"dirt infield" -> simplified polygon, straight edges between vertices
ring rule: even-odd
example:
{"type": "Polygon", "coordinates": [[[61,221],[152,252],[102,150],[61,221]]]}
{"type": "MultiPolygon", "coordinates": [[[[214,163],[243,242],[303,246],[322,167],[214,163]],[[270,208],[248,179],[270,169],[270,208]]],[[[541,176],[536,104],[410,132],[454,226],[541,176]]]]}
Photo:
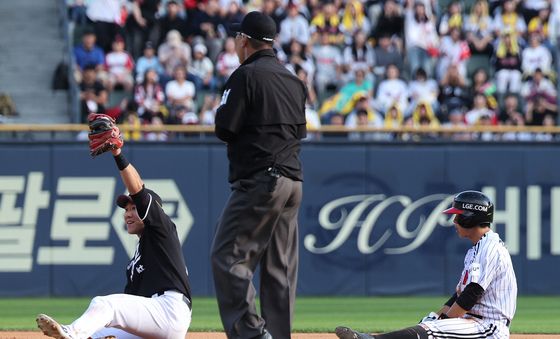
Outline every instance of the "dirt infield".
{"type": "MultiPolygon", "coordinates": [[[[40,332],[27,332],[23,331],[15,332],[0,332],[0,339],[41,339],[48,338],[40,332]]],[[[293,339],[336,339],[335,335],[331,333],[297,333],[292,336],[293,339]]],[[[223,333],[213,332],[206,332],[202,333],[198,332],[188,333],[187,339],[226,339],[226,337],[223,333]]],[[[511,335],[511,339],[547,339],[560,338],[560,335],[522,334],[511,335]]]]}

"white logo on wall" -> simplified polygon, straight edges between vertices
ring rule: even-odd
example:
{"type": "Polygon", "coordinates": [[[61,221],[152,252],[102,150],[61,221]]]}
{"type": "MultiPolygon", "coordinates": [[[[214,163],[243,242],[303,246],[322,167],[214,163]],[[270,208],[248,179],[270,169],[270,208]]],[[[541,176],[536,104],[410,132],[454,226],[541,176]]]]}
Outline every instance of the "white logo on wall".
{"type": "MultiPolygon", "coordinates": [[[[115,249],[111,246],[93,246],[92,244],[106,244],[109,239],[112,226],[128,255],[132,258],[138,238],[126,234],[123,217],[124,211],[116,206],[114,191],[117,180],[113,177],[59,177],[56,187],[57,199],[53,201],[49,235],[50,240],[60,242],[56,245],[39,247],[36,256],[36,263],[40,265],[109,265],[113,263],[115,249]]],[[[49,208],[51,193],[43,189],[44,174],[40,172],[32,172],[25,176],[0,176],[0,253],[0,272],[31,272],[33,265],[33,250],[39,214],[40,210],[49,208]]],[[[179,239],[183,244],[194,222],[193,216],[173,179],[161,180],[145,180],[146,185],[158,193],[162,198],[165,211],[176,224],[179,239]]]]}
{"type": "MultiPolygon", "coordinates": [[[[450,218],[440,212],[451,205],[453,196],[445,194],[434,194],[414,200],[404,195],[386,196],[382,194],[372,195],[365,194],[341,197],[324,204],[319,212],[318,221],[321,229],[304,237],[304,246],[306,250],[319,255],[334,252],[346,243],[357,229],[358,235],[356,245],[358,251],[363,254],[371,254],[381,251],[389,256],[412,252],[427,241],[437,226],[448,227],[452,225],[450,218]],[[383,232],[374,233],[381,215],[389,209],[396,207],[402,209],[395,219],[394,224],[383,232]],[[389,247],[388,242],[394,236],[407,243],[399,247],[389,247]],[[428,213],[422,213],[428,206],[433,206],[428,213]],[[327,238],[327,233],[329,241],[319,240],[327,238]],[[374,238],[371,234],[378,234],[374,238]]],[[[481,190],[495,203],[494,218],[494,226],[499,225],[504,231],[500,232],[511,254],[516,255],[520,254],[521,241],[525,242],[528,260],[537,260],[541,258],[543,249],[542,228],[543,207],[541,201],[543,193],[540,186],[528,186],[526,191],[527,197],[526,209],[520,204],[521,189],[517,187],[506,187],[504,200],[497,200],[495,187],[485,187],[481,190]],[[521,238],[520,212],[525,209],[527,230],[525,238],[521,238]]],[[[560,255],[560,209],[550,207],[550,255],[560,255]]],[[[550,191],[550,206],[558,206],[560,202],[560,187],[552,187],[550,191]]]]}

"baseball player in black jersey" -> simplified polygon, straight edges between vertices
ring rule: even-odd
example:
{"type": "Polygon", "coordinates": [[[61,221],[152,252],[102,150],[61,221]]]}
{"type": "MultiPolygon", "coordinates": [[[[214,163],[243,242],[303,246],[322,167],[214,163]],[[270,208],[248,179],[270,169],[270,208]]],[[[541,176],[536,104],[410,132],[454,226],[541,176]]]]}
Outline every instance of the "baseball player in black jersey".
{"type": "Polygon", "coordinates": [[[37,317],[38,326],[47,335],[55,338],[68,339],[101,338],[115,335],[118,339],[139,338],[151,338],[184,339],[191,321],[191,296],[187,271],[175,225],[162,208],[161,198],[154,192],[144,187],[142,180],[136,170],[126,159],[119,148],[112,151],[122,179],[130,194],[118,196],[117,205],[125,210],[124,219],[129,234],[136,235],[140,238],[135,253],[126,268],[127,283],[123,294],[116,294],[94,297],[84,314],[69,325],[62,325],[47,315],[41,314],[37,317]]]}
{"type": "Polygon", "coordinates": [[[490,229],[493,218],[494,206],[488,197],[477,191],[464,191],[455,196],[452,207],[443,212],[455,216],[453,221],[458,235],[471,241],[474,245],[466,254],[463,269],[454,293],[448,301],[437,313],[432,312],[422,319],[418,325],[389,333],[373,335],[358,332],[346,327],[338,327],[335,332],[340,339],[444,339],[448,338],[471,339],[483,338],[496,339],[506,339],[510,337],[509,327],[516,311],[517,284],[510,255],[498,234],[490,229]]]}
{"type": "Polygon", "coordinates": [[[221,103],[217,111],[215,132],[220,139],[226,142],[230,165],[229,176],[232,192],[219,220],[212,248],[212,266],[216,291],[222,322],[228,338],[264,338],[285,339],[290,338],[296,290],[298,255],[297,218],[302,196],[302,170],[299,158],[300,140],[306,136],[305,116],[306,86],[276,59],[272,46],[277,27],[270,17],[258,12],[250,12],[244,18],[241,24],[231,28],[237,32],[235,43],[241,65],[230,77],[225,85],[221,103]],[[255,302],[255,289],[252,282],[254,272],[260,264],[260,295],[261,315],[257,313],[255,302]]]}

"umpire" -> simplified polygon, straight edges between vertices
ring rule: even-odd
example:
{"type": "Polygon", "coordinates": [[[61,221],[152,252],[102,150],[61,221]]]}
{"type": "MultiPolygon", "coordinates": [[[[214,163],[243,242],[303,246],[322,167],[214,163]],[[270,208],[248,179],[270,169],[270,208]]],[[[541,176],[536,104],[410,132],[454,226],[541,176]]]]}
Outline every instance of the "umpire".
{"type": "Polygon", "coordinates": [[[268,338],[281,339],[290,338],[297,283],[298,249],[297,216],[302,197],[302,168],[299,157],[301,139],[306,136],[305,105],[307,93],[305,85],[277,61],[272,47],[276,33],[276,23],[268,16],[257,11],[246,14],[241,24],[232,24],[232,31],[236,31],[235,46],[241,65],[230,77],[225,85],[220,107],[217,111],[215,121],[215,132],[218,138],[226,142],[229,161],[229,180],[232,192],[219,219],[212,247],[212,264],[216,293],[223,325],[228,338],[268,338]],[[260,263],[260,293],[261,317],[257,312],[255,302],[255,288],[252,283],[254,272],[260,263]]]}

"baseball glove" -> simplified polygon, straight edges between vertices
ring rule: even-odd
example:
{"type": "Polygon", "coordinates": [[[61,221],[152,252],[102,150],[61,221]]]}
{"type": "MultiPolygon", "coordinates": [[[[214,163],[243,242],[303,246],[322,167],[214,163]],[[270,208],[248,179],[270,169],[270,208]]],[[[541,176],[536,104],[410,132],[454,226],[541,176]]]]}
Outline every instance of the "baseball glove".
{"type": "Polygon", "coordinates": [[[122,135],[115,123],[115,121],[110,115],[90,113],[88,116],[89,127],[90,131],[88,135],[90,141],[89,144],[91,156],[95,157],[105,152],[122,147],[124,142],[122,135]]]}

